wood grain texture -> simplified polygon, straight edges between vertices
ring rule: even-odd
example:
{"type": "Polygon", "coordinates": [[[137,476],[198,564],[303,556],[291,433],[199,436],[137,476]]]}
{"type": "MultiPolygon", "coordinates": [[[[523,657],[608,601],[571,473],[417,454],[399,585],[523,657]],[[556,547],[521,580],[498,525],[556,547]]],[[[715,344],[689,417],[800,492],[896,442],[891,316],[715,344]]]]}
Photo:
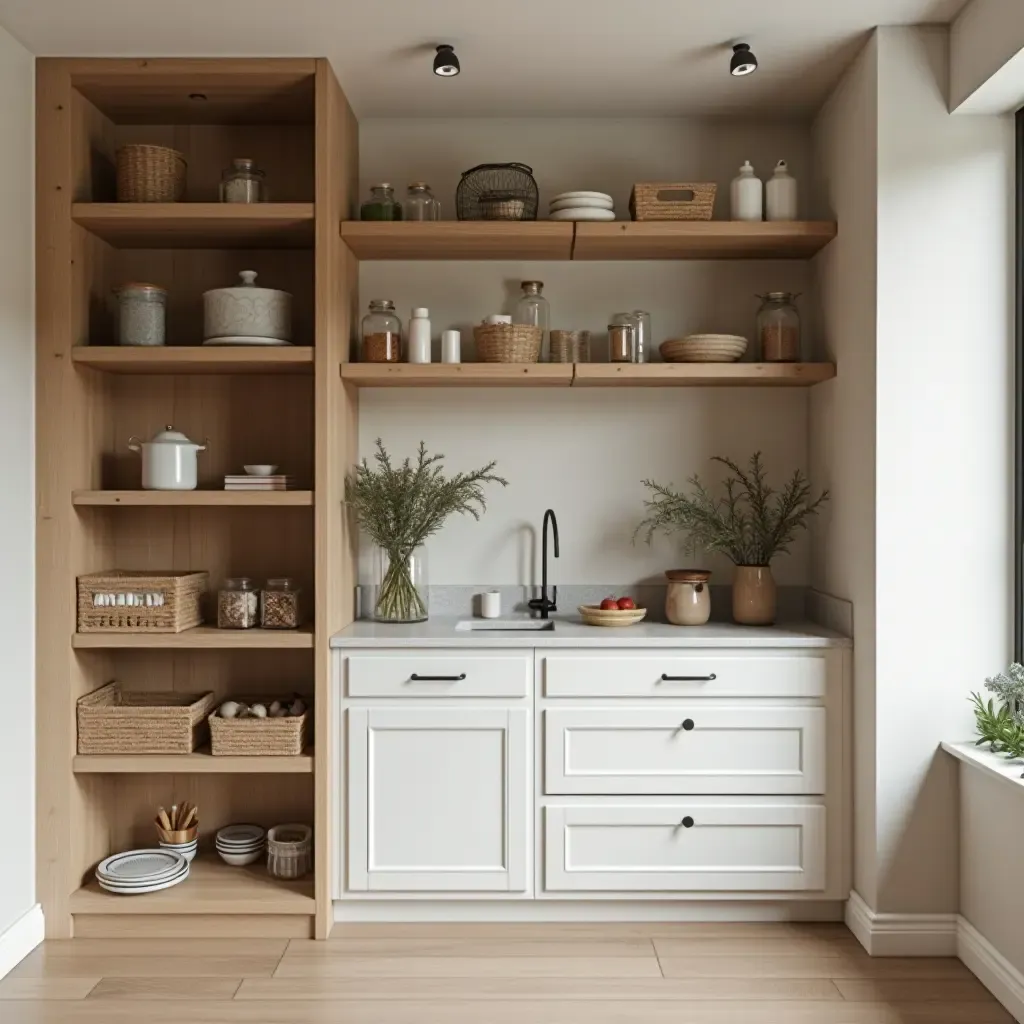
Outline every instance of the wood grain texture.
{"type": "Polygon", "coordinates": [[[366,260],[569,260],[572,248],[573,225],[569,223],[542,221],[525,222],[445,221],[420,223],[406,222],[364,222],[352,220],[341,223],[341,236],[356,258],[366,260]]]}
{"type": "Polygon", "coordinates": [[[833,983],[843,998],[852,1002],[921,1003],[986,1002],[992,998],[980,981],[972,976],[951,980],[935,978],[925,980],[889,979],[853,980],[847,979],[834,979],[833,983]]]}
{"type": "Polygon", "coordinates": [[[287,952],[288,940],[241,937],[235,938],[229,943],[217,938],[150,938],[146,939],[126,938],[76,938],[72,940],[48,941],[43,950],[46,958],[91,956],[98,957],[133,956],[161,957],[166,956],[221,956],[229,952],[232,956],[281,957],[287,952]]]}
{"type": "Polygon", "coordinates": [[[72,645],[75,649],[157,649],[179,650],[188,649],[245,649],[312,648],[314,635],[307,627],[296,630],[223,630],[209,626],[200,626],[175,634],[144,634],[117,633],[73,634],[72,645]]]}
{"type": "Polygon", "coordinates": [[[358,387],[569,387],[573,381],[573,364],[509,364],[487,363],[435,364],[427,365],[372,363],[349,363],[341,365],[342,378],[358,387]]]}
{"type": "MultiPolygon", "coordinates": [[[[16,977],[6,976],[0,983],[0,1001],[43,1000],[49,1001],[78,1000],[85,998],[92,989],[102,980],[98,977],[66,978],[16,977]]],[[[4,1020],[9,1019],[5,1013],[4,1020]]]]}
{"type": "Polygon", "coordinates": [[[905,980],[944,979],[963,979],[971,975],[959,960],[943,958],[871,958],[862,953],[849,956],[798,957],[771,955],[738,957],[726,956],[697,956],[684,959],[660,957],[662,972],[666,978],[790,978],[871,979],[876,978],[905,980]]]}
{"type": "Polygon", "coordinates": [[[331,939],[363,939],[376,938],[472,940],[476,939],[561,941],[600,941],[630,939],[690,938],[771,939],[782,943],[792,938],[828,938],[846,943],[851,936],[845,925],[837,922],[697,922],[652,921],[644,922],[425,922],[336,923],[331,939]]]}
{"type": "MultiPolygon", "coordinates": [[[[220,977],[111,977],[107,976],[87,996],[91,999],[122,1000],[150,1000],[174,1004],[185,992],[190,999],[200,999],[204,1001],[229,1000],[233,998],[242,982],[242,978],[220,977]]],[[[137,959],[128,957],[131,962],[137,959]]]]}
{"type": "Polygon", "coordinates": [[[74,935],[87,939],[150,940],[162,938],[215,939],[231,940],[224,948],[229,951],[237,939],[273,938],[278,939],[307,938],[312,934],[312,916],[275,914],[245,915],[226,915],[200,913],[185,915],[116,915],[76,914],[74,918],[74,935]]]}
{"type": "Polygon", "coordinates": [[[706,386],[741,387],[750,386],[805,387],[836,377],[836,367],[829,363],[651,363],[646,364],[610,363],[593,363],[589,364],[575,364],[574,387],[673,387],[706,386]]]}
{"type": "Polygon", "coordinates": [[[852,936],[847,935],[844,939],[837,939],[831,936],[817,937],[787,937],[785,942],[774,946],[767,946],[763,938],[706,937],[680,938],[657,938],[653,940],[658,956],[666,958],[711,957],[757,957],[766,955],[811,957],[848,956],[857,953],[860,947],[852,936]]]}
{"type": "Polygon", "coordinates": [[[71,350],[74,364],[110,373],[129,374],[207,374],[211,375],[246,374],[312,374],[313,352],[311,347],[202,347],[193,341],[187,345],[173,345],[151,348],[140,348],[82,344],[71,350]]]}
{"type": "Polygon", "coordinates": [[[177,955],[173,956],[89,956],[48,958],[43,950],[38,956],[34,953],[21,962],[11,973],[12,978],[83,978],[100,977],[104,979],[135,978],[152,982],[157,979],[188,978],[222,978],[235,979],[235,988],[242,977],[270,977],[278,962],[276,957],[236,956],[226,951],[218,956],[177,955]]]}
{"type": "Polygon", "coordinates": [[[458,978],[462,977],[515,978],[557,977],[562,978],[661,978],[658,961],[652,953],[649,957],[629,956],[532,957],[528,956],[465,957],[441,956],[367,957],[344,957],[284,956],[274,977],[307,979],[334,978],[458,978]]]}
{"type": "Polygon", "coordinates": [[[77,774],[95,773],[108,774],[309,774],[313,772],[313,753],[308,751],[301,756],[213,756],[207,749],[180,755],[76,755],[73,760],[73,771],[77,774]]]}
{"type": "Polygon", "coordinates": [[[300,490],[278,492],[210,490],[180,491],[108,490],[82,490],[73,492],[72,503],[77,506],[128,507],[290,507],[312,506],[313,502],[312,490],[300,490]]]}
{"type": "Polygon", "coordinates": [[[594,941],[566,939],[508,939],[382,938],[332,938],[326,942],[291,941],[284,960],[314,957],[321,960],[342,957],[368,958],[437,957],[475,958],[560,957],[651,957],[656,954],[651,940],[644,938],[594,941]]]}

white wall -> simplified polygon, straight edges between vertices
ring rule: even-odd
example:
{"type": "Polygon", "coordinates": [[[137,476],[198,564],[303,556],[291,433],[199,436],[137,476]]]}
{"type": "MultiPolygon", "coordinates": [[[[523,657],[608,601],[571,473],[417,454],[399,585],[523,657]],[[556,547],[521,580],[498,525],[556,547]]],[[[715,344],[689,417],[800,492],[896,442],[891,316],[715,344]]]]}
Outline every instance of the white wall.
{"type": "Polygon", "coordinates": [[[5,826],[0,875],[0,934],[35,904],[34,833],[34,426],[34,179],[34,64],[32,56],[0,28],[0,136],[5,141],[0,151],[0,416],[0,433],[4,438],[4,484],[0,491],[0,562],[6,584],[0,597],[0,804],[5,826]]]}

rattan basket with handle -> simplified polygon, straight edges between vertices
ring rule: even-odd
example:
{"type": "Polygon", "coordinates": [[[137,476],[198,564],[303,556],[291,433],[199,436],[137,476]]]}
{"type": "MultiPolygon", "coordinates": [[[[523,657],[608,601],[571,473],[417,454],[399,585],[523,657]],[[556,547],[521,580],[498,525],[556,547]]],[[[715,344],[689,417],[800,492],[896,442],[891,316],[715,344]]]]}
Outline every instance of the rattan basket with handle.
{"type": "Polygon", "coordinates": [[[207,589],[209,574],[205,572],[175,571],[113,571],[78,576],[78,632],[83,632],[177,633],[202,623],[201,598],[207,589]]]}
{"type": "Polygon", "coordinates": [[[493,363],[536,363],[540,358],[542,342],[542,329],[534,326],[509,324],[484,324],[473,327],[478,361],[493,363]]]}
{"type": "Polygon", "coordinates": [[[633,187],[629,206],[634,221],[711,221],[717,188],[716,183],[636,183],[633,187]]]}
{"type": "MultiPolygon", "coordinates": [[[[254,718],[222,718],[215,712],[208,717],[211,739],[211,755],[218,756],[297,756],[302,754],[308,743],[308,734],[312,712],[307,708],[301,716],[254,718]]],[[[270,701],[265,697],[239,698],[245,704],[262,703],[269,705],[270,701]]]]}
{"type": "Polygon", "coordinates": [[[205,740],[207,735],[207,718],[216,701],[214,693],[184,694],[173,692],[124,692],[118,682],[113,681],[77,701],[78,754],[108,754],[131,753],[156,754],[190,754],[205,740]]]}
{"type": "Polygon", "coordinates": [[[168,147],[140,144],[130,144],[119,147],[116,154],[117,200],[121,202],[140,202],[163,203],[180,201],[184,195],[187,164],[183,154],[168,147]]]}

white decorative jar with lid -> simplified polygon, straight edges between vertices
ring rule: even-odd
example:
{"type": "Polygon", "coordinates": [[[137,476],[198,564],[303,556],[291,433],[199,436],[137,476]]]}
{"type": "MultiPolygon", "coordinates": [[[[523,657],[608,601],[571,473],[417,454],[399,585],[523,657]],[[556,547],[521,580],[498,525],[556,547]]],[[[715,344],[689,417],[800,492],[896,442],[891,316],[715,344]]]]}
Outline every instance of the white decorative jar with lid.
{"type": "Polygon", "coordinates": [[[128,447],[131,451],[142,452],[142,489],[165,490],[193,490],[197,488],[198,468],[197,452],[207,450],[207,444],[195,444],[184,434],[167,425],[165,429],[157,434],[147,443],[134,436],[129,438],[128,447]]]}
{"type": "Polygon", "coordinates": [[[284,291],[256,286],[257,271],[244,270],[239,273],[242,285],[210,290],[204,293],[204,343],[289,344],[291,339],[291,294],[284,291]]]}

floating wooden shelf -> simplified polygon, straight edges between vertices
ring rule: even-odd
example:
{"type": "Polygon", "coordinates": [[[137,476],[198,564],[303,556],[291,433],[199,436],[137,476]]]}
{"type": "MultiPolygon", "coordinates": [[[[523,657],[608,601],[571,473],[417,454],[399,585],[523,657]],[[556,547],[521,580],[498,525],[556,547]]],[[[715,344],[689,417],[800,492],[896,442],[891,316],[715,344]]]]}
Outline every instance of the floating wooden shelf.
{"type": "Polygon", "coordinates": [[[308,248],[313,246],[314,203],[271,203],[249,204],[183,203],[77,203],[72,205],[72,217],[75,223],[118,248],[308,248]]]}
{"type": "Polygon", "coordinates": [[[358,259],[373,260],[567,260],[571,258],[573,227],[571,223],[541,221],[525,222],[468,221],[400,222],[342,221],[341,236],[358,259]]]}
{"type": "Polygon", "coordinates": [[[745,386],[810,386],[836,377],[836,365],[829,363],[697,363],[679,364],[657,363],[639,365],[606,363],[602,364],[575,364],[574,386],[591,387],[745,386]]]}
{"type": "Polygon", "coordinates": [[[73,770],[78,773],[121,774],[308,774],[313,772],[313,751],[309,750],[300,756],[212,756],[208,748],[190,754],[178,755],[157,755],[135,754],[113,755],[74,755],[73,770]]]}
{"type": "Polygon", "coordinates": [[[573,364],[518,364],[484,363],[440,364],[423,365],[375,363],[344,363],[341,367],[342,378],[358,386],[369,387],[545,387],[570,386],[573,376],[573,364]]]}
{"type": "Polygon", "coordinates": [[[70,897],[70,909],[73,914],[102,915],[314,915],[313,878],[291,881],[275,879],[260,865],[240,868],[224,864],[213,854],[201,855],[191,864],[189,878],[177,886],[154,893],[126,896],[105,892],[93,878],[70,897]]]}
{"type": "Polygon", "coordinates": [[[79,490],[72,493],[73,504],[77,506],[132,507],[277,507],[312,506],[314,502],[313,492],[306,490],[278,491],[238,491],[216,490],[172,491],[128,490],[79,490]]]}
{"type": "Polygon", "coordinates": [[[293,346],[289,347],[225,347],[189,346],[131,347],[109,346],[78,346],[71,349],[74,364],[114,373],[155,374],[232,374],[255,373],[312,374],[314,365],[314,351],[312,347],[293,346]]]}
{"type": "Polygon", "coordinates": [[[210,626],[200,626],[177,633],[75,633],[72,637],[72,646],[77,649],[278,649],[313,648],[314,636],[311,625],[295,630],[233,629],[220,629],[210,626]]]}

